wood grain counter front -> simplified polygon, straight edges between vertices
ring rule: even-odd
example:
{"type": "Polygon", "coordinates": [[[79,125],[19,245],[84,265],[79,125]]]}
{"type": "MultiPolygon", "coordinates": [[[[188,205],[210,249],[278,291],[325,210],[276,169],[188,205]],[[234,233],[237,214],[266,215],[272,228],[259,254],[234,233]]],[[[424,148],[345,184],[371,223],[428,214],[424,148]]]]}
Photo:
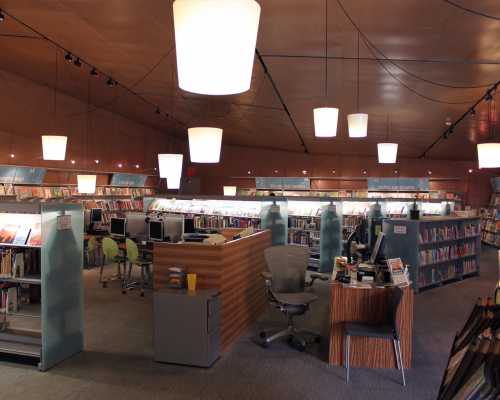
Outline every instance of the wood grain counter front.
{"type": "MultiPolygon", "coordinates": [[[[378,323],[384,322],[387,318],[390,290],[383,288],[365,288],[351,287],[337,283],[331,283],[331,301],[330,305],[331,319],[331,328],[329,364],[340,366],[344,365],[344,323],[348,321],[353,322],[378,323]]],[[[354,367],[383,368],[396,368],[395,358],[392,341],[372,338],[351,337],[350,356],[350,365],[354,367]]],[[[405,368],[410,368],[412,359],[413,300],[413,292],[409,285],[403,288],[403,297],[397,315],[400,333],[402,355],[405,368]]]]}
{"type": "Polygon", "coordinates": [[[181,243],[177,244],[163,243],[156,243],[154,247],[154,289],[164,288],[167,282],[168,267],[179,266],[184,267],[188,273],[197,273],[197,287],[202,288],[218,289],[221,293],[222,308],[221,331],[223,349],[225,349],[241,335],[256,319],[265,309],[267,300],[264,283],[260,273],[266,270],[266,265],[264,257],[264,250],[271,246],[271,231],[265,230],[240,239],[230,241],[220,245],[208,245],[196,243],[181,243]]]}

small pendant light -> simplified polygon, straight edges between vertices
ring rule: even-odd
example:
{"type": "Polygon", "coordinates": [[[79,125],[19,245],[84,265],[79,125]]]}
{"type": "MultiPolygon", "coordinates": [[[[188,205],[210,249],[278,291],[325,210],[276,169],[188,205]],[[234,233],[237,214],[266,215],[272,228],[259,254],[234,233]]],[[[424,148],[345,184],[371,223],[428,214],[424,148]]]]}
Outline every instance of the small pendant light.
{"type": "MultiPolygon", "coordinates": [[[[96,184],[97,176],[95,175],[81,174],[83,175],[77,175],[77,183],[78,193],[83,194],[94,194],[96,190],[96,184]]],[[[90,111],[91,95],[91,82],[88,77],[88,90],[87,113],[86,120],[85,143],[85,165],[88,166],[88,139],[90,111]]]]}
{"type": "Polygon", "coordinates": [[[224,196],[236,196],[237,191],[237,187],[235,186],[223,186],[223,192],[224,196]]]}
{"type": "MultiPolygon", "coordinates": [[[[321,107],[313,109],[313,113],[315,133],[315,137],[335,137],[337,134],[337,130],[339,109],[331,107],[321,107]]],[[[325,101],[328,101],[328,0],[325,0],[325,88],[324,86],[325,101]]]]}
{"type": "MultiPolygon", "coordinates": [[[[51,135],[42,135],[42,148],[43,160],[49,160],[60,161],[65,160],[66,151],[67,143],[67,136],[51,135]]],[[[57,130],[57,100],[58,78],[58,51],[56,48],[55,67],[55,73],[54,96],[54,121],[53,121],[55,130],[57,130]]]]}
{"type": "Polygon", "coordinates": [[[488,123],[490,131],[488,141],[481,143],[477,144],[478,162],[478,168],[500,168],[500,141],[495,138],[496,130],[496,122],[494,127],[492,123],[492,113],[496,115],[496,105],[494,99],[490,98],[488,105],[488,123]]]}
{"type": "Polygon", "coordinates": [[[349,114],[347,118],[348,120],[348,130],[350,138],[362,138],[367,136],[368,118],[368,114],[364,113],[359,113],[359,95],[360,89],[359,66],[360,62],[359,41],[359,32],[358,30],[357,43],[357,98],[356,103],[358,112],[353,114],[349,114]]]}
{"type": "Polygon", "coordinates": [[[188,135],[190,155],[191,162],[196,163],[218,163],[220,159],[221,145],[223,130],[219,128],[207,127],[195,127],[188,129],[188,135]]]}
{"type": "MultiPolygon", "coordinates": [[[[393,143],[386,142],[377,144],[378,156],[378,162],[381,164],[393,164],[397,162],[398,143],[393,143]]],[[[390,124],[389,119],[389,115],[387,118],[387,133],[386,137],[389,138],[390,124]]]]}
{"type": "Polygon", "coordinates": [[[159,172],[161,178],[166,178],[167,182],[167,189],[179,189],[182,175],[183,159],[183,154],[158,154],[159,172]]]}

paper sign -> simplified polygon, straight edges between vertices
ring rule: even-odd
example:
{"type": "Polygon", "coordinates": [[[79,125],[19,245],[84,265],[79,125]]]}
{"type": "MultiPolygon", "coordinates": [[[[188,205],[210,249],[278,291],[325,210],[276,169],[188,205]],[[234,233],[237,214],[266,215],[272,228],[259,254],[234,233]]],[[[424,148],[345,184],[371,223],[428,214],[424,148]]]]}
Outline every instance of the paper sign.
{"type": "Polygon", "coordinates": [[[404,225],[394,225],[394,234],[406,235],[407,233],[407,227],[404,225]]]}
{"type": "Polygon", "coordinates": [[[60,215],[62,216],[57,216],[57,230],[68,230],[72,228],[72,226],[71,215],[60,215]]]}

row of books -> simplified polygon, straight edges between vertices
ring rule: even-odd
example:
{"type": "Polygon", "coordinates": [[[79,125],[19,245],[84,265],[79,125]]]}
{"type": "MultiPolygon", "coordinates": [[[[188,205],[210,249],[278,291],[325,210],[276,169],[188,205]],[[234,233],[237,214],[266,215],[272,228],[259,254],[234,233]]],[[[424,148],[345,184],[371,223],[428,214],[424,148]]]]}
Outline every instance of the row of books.
{"type": "Polygon", "coordinates": [[[491,233],[495,233],[500,232],[500,220],[487,219],[483,219],[481,223],[483,231],[487,231],[491,233]]]}
{"type": "Polygon", "coordinates": [[[497,232],[497,234],[486,231],[483,231],[481,235],[481,240],[485,243],[494,246],[500,247],[500,236],[497,232]]]}
{"type": "Polygon", "coordinates": [[[418,284],[419,288],[424,288],[428,286],[438,284],[449,280],[454,279],[458,276],[459,272],[459,263],[453,263],[437,267],[430,268],[429,270],[424,273],[419,273],[419,279],[418,284]]]}
{"type": "Polygon", "coordinates": [[[252,227],[256,229],[260,229],[260,220],[254,219],[234,217],[219,216],[207,215],[192,215],[193,219],[195,228],[199,229],[210,228],[216,229],[227,228],[243,228],[252,227]]]}
{"type": "Polygon", "coordinates": [[[499,337],[500,311],[500,306],[489,299],[478,299],[462,329],[456,334],[452,347],[447,365],[443,377],[438,396],[438,400],[458,399],[497,399],[500,395],[500,341],[499,337]]]}
{"type": "Polygon", "coordinates": [[[467,259],[462,262],[462,274],[469,274],[477,272],[477,263],[476,259],[472,258],[471,259],[467,259]]]}
{"type": "Polygon", "coordinates": [[[297,244],[307,246],[309,247],[318,246],[320,239],[319,232],[315,233],[310,231],[296,231],[288,230],[288,244],[297,244]]]}
{"type": "Polygon", "coordinates": [[[35,276],[40,276],[40,253],[33,249],[20,249],[4,248],[0,250],[0,278],[22,278],[26,276],[32,277],[35,276]]]}
{"type": "Polygon", "coordinates": [[[106,212],[129,211],[143,211],[144,207],[143,199],[131,199],[109,200],[98,200],[94,199],[92,200],[84,200],[84,205],[86,209],[99,208],[106,212]]]}
{"type": "Polygon", "coordinates": [[[309,230],[320,230],[321,221],[320,218],[316,218],[298,217],[289,216],[288,221],[288,226],[289,228],[309,230]]]}
{"type": "Polygon", "coordinates": [[[461,227],[456,224],[430,228],[422,228],[419,233],[419,240],[421,244],[431,243],[436,242],[448,240],[455,240],[474,237],[479,235],[479,225],[472,223],[467,223],[461,227]]]}
{"type": "Polygon", "coordinates": [[[419,252],[420,264],[422,266],[443,262],[454,260],[462,257],[476,255],[476,242],[464,242],[466,243],[457,244],[435,248],[422,250],[419,252]]]}

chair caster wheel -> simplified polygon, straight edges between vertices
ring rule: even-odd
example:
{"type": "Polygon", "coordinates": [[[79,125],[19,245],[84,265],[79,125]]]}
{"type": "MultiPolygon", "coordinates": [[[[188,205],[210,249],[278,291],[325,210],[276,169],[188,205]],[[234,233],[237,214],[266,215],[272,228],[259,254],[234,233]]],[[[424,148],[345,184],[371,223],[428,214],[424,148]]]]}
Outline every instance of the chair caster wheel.
{"type": "Polygon", "coordinates": [[[289,345],[296,350],[300,352],[304,352],[306,347],[299,341],[295,339],[291,338],[289,340],[289,345]]]}
{"type": "Polygon", "coordinates": [[[266,334],[265,332],[260,332],[259,335],[260,338],[265,339],[267,335],[266,334]]]}

